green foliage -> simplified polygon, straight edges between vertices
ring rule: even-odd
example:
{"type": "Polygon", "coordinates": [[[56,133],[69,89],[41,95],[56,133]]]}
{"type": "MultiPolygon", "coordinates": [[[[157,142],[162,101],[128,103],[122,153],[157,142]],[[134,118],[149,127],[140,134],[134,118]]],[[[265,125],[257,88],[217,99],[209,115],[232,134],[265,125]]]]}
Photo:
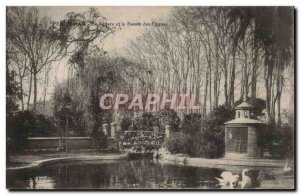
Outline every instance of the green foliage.
{"type": "Polygon", "coordinates": [[[78,135],[83,135],[85,134],[83,128],[84,123],[83,119],[83,115],[82,110],[78,109],[79,105],[80,102],[77,100],[72,98],[66,86],[62,85],[63,86],[57,86],[55,89],[53,97],[54,101],[53,114],[54,118],[60,129],[65,130],[66,126],[68,125],[69,130],[74,132],[78,135]]]}
{"type": "Polygon", "coordinates": [[[54,124],[54,119],[51,117],[46,117],[45,115],[41,114],[33,114],[35,126],[33,129],[29,129],[28,135],[31,137],[36,137],[53,136],[57,136],[59,135],[59,131],[57,127],[54,124]]]}
{"type": "Polygon", "coordinates": [[[142,113],[142,115],[134,119],[132,119],[133,125],[132,129],[137,130],[152,131],[154,127],[158,127],[160,132],[164,132],[165,131],[165,127],[166,125],[170,125],[172,129],[172,131],[176,132],[179,131],[180,120],[178,116],[177,117],[177,113],[171,110],[160,110],[162,111],[152,112],[148,112],[142,113]]]}
{"type": "Polygon", "coordinates": [[[197,156],[203,157],[206,158],[219,158],[223,156],[225,151],[224,128],[224,123],[233,118],[234,118],[234,110],[226,109],[225,106],[220,106],[205,117],[204,117],[202,125],[202,130],[199,134],[197,144],[198,142],[198,149],[197,156]]]}
{"type": "Polygon", "coordinates": [[[193,151],[194,150],[193,145],[193,140],[191,136],[186,134],[187,133],[179,132],[174,132],[170,135],[172,136],[166,141],[166,146],[171,153],[174,154],[179,153],[188,154],[190,155],[193,151]]]}
{"type": "Polygon", "coordinates": [[[292,126],[286,124],[281,126],[267,125],[259,130],[258,133],[258,144],[262,152],[266,148],[270,153],[273,159],[274,158],[282,158],[293,157],[294,139],[294,130],[292,126]]]}
{"type": "Polygon", "coordinates": [[[132,121],[130,118],[124,118],[121,120],[121,124],[120,124],[123,131],[125,131],[129,130],[130,125],[131,127],[132,121]]]}
{"type": "Polygon", "coordinates": [[[222,105],[212,111],[207,117],[216,122],[214,123],[219,126],[223,126],[225,122],[226,122],[233,119],[235,116],[235,111],[232,109],[228,109],[223,105],[222,105]]]}
{"type": "Polygon", "coordinates": [[[129,128],[132,124],[132,122],[133,112],[128,110],[124,110],[122,113],[123,117],[121,120],[121,123],[120,124],[123,131],[125,131],[129,130],[129,128]]]}
{"type": "Polygon", "coordinates": [[[185,148],[180,151],[186,151],[188,155],[193,157],[212,158],[219,158],[223,156],[225,151],[224,128],[224,123],[234,117],[234,111],[226,109],[225,106],[221,106],[216,109],[206,116],[202,118],[202,116],[198,114],[191,114],[185,115],[181,129],[181,133],[172,135],[166,146],[171,151],[178,151],[181,149],[178,149],[179,145],[175,142],[181,143],[179,146],[185,148]]]}
{"type": "Polygon", "coordinates": [[[14,72],[9,70],[7,66],[6,69],[6,113],[8,118],[13,116],[16,111],[18,111],[18,106],[17,102],[20,98],[20,93],[19,91],[20,89],[17,82],[15,81],[14,77],[15,73],[14,72]]]}
{"type": "Polygon", "coordinates": [[[87,65],[86,60],[91,53],[90,49],[97,48],[94,53],[103,54],[103,51],[99,51],[99,48],[95,45],[92,44],[95,42],[102,41],[102,39],[115,31],[115,28],[107,25],[102,25],[107,21],[105,17],[99,12],[95,8],[91,8],[86,11],[80,13],[70,12],[66,15],[65,19],[60,21],[60,40],[61,46],[66,48],[71,46],[71,45],[76,47],[70,58],[69,63],[74,64],[82,71],[87,65]],[[73,45],[69,43],[74,43],[73,45]]]}
{"type": "Polygon", "coordinates": [[[195,142],[197,150],[193,153],[197,156],[207,158],[218,158],[223,156],[225,149],[224,135],[224,131],[223,127],[215,124],[216,120],[206,117],[203,122],[203,124],[202,131],[197,133],[196,135],[195,142]]]}
{"type": "Polygon", "coordinates": [[[77,75],[73,78],[69,78],[67,82],[59,85],[56,87],[54,95],[54,115],[63,130],[66,124],[66,115],[68,115],[69,127],[77,133],[77,135],[87,135],[93,138],[98,136],[93,136],[101,130],[103,124],[113,122],[113,111],[109,110],[102,110],[99,106],[99,99],[103,93],[112,93],[121,89],[126,89],[123,72],[129,65],[119,58],[112,58],[102,55],[98,55],[92,52],[85,56],[84,63],[89,65],[85,66],[78,70],[77,75]]]}
{"type": "Polygon", "coordinates": [[[188,134],[193,135],[201,130],[202,116],[200,114],[192,113],[190,114],[188,114],[184,115],[184,118],[182,124],[182,128],[181,126],[182,131],[188,134]]]}
{"type": "Polygon", "coordinates": [[[128,119],[128,124],[130,123],[133,124],[129,126],[130,130],[136,130],[151,131],[153,126],[155,125],[155,121],[153,115],[153,113],[147,112],[146,112],[139,115],[130,119],[128,117],[127,121],[128,119]],[[129,122],[129,120],[131,120],[131,122],[129,122]]]}
{"type": "Polygon", "coordinates": [[[14,152],[18,152],[23,150],[26,146],[27,142],[27,139],[30,135],[31,137],[38,136],[57,136],[58,132],[58,131],[55,126],[54,127],[53,121],[51,118],[47,118],[43,115],[39,114],[35,114],[34,112],[30,111],[18,111],[14,116],[7,119],[7,137],[11,138],[11,143],[9,151],[14,152]]]}
{"type": "Polygon", "coordinates": [[[14,152],[22,151],[25,147],[27,143],[27,138],[29,134],[30,131],[34,131],[35,127],[36,129],[36,124],[35,117],[33,113],[29,111],[21,111],[16,113],[14,117],[9,118],[7,121],[7,126],[6,131],[7,129],[7,136],[12,139],[11,140],[12,145],[9,151],[14,152]]]}
{"type": "Polygon", "coordinates": [[[163,132],[164,132],[165,128],[166,125],[170,125],[172,130],[172,131],[177,132],[181,129],[179,128],[180,124],[180,119],[177,114],[174,110],[162,110],[154,113],[154,117],[156,121],[156,126],[159,127],[160,131],[163,132]]]}
{"type": "MultiPolygon", "coordinates": [[[[113,59],[106,57],[92,56],[87,58],[87,63],[90,66],[86,66],[81,73],[82,86],[79,86],[84,89],[79,94],[85,98],[81,99],[82,110],[84,114],[85,126],[86,132],[90,135],[95,131],[99,131],[99,130],[104,122],[108,123],[112,122],[112,111],[103,110],[99,108],[99,98],[102,94],[106,93],[110,93],[114,90],[124,89],[124,79],[121,74],[122,65],[119,64],[117,59],[113,59]]],[[[76,94],[76,91],[72,92],[76,94]]]]}
{"type": "Polygon", "coordinates": [[[271,57],[275,58],[278,57],[282,57],[286,60],[292,57],[291,49],[293,45],[293,16],[294,12],[292,7],[251,7],[237,8],[231,7],[228,14],[230,20],[228,24],[231,25],[237,20],[241,21],[238,31],[235,36],[235,41],[241,40],[245,37],[247,29],[254,24],[255,28],[253,32],[255,41],[263,48],[267,50],[271,48],[273,49],[270,53],[271,57]]]}
{"type": "Polygon", "coordinates": [[[31,111],[19,111],[12,117],[7,120],[7,125],[6,132],[7,130],[7,135],[11,140],[12,145],[10,149],[12,152],[17,151],[22,151],[26,146],[28,137],[45,136],[57,136],[58,134],[58,130],[55,126],[53,120],[53,119],[45,117],[45,116],[41,114],[37,114],[31,111]]]}

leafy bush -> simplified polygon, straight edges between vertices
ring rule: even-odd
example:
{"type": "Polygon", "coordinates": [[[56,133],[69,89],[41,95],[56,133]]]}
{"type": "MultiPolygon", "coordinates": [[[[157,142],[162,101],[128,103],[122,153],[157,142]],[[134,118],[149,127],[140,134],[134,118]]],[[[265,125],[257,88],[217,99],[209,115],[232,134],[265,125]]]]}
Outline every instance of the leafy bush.
{"type": "Polygon", "coordinates": [[[234,111],[227,109],[223,106],[219,107],[206,116],[202,118],[201,114],[191,114],[185,115],[181,129],[181,133],[175,133],[167,142],[166,146],[171,152],[176,153],[176,152],[185,153],[193,157],[212,158],[219,158],[223,156],[225,151],[224,128],[224,123],[234,117],[234,111]]]}
{"type": "Polygon", "coordinates": [[[27,143],[27,138],[29,134],[29,131],[33,131],[36,127],[36,123],[34,114],[32,112],[28,111],[18,111],[14,116],[7,119],[7,136],[12,139],[11,140],[11,147],[9,151],[15,152],[20,151],[21,151],[26,147],[27,143]]]}
{"type": "Polygon", "coordinates": [[[293,127],[292,127],[288,125],[277,126],[271,125],[265,125],[267,126],[259,131],[258,132],[258,144],[261,149],[262,152],[266,148],[270,153],[273,159],[274,158],[281,158],[292,157],[293,153],[294,139],[294,132],[293,127]]]}
{"type": "Polygon", "coordinates": [[[202,125],[202,129],[198,134],[194,140],[196,145],[195,150],[196,150],[194,154],[197,156],[205,158],[219,158],[223,156],[225,151],[224,133],[224,129],[223,125],[218,125],[218,121],[217,120],[218,116],[216,115],[210,114],[210,115],[204,118],[203,121],[202,125]]]}
{"type": "MultiPolygon", "coordinates": [[[[132,119],[133,124],[132,128],[133,130],[137,130],[152,131],[154,127],[158,127],[160,132],[164,132],[165,130],[165,126],[170,124],[172,131],[176,132],[179,131],[180,120],[178,116],[177,117],[177,113],[172,110],[168,111],[169,110],[161,110],[163,111],[152,112],[148,112],[142,113],[142,115],[136,118],[132,119]]],[[[126,122],[129,123],[129,121],[126,122]]]]}
{"type": "Polygon", "coordinates": [[[123,131],[127,131],[132,123],[132,120],[129,118],[124,118],[121,120],[121,124],[120,124],[123,131]]]}
{"type": "Polygon", "coordinates": [[[164,132],[165,128],[166,125],[170,125],[173,132],[177,132],[181,129],[179,128],[180,124],[180,119],[177,114],[174,110],[162,110],[154,113],[154,117],[156,121],[156,126],[159,127],[160,131],[163,132],[164,132]]]}
{"type": "Polygon", "coordinates": [[[136,117],[131,119],[133,125],[131,126],[130,124],[130,129],[132,130],[136,130],[151,131],[153,126],[155,125],[153,114],[154,113],[146,112],[144,113],[141,114],[143,115],[139,115],[136,117]]]}
{"type": "Polygon", "coordinates": [[[171,153],[174,154],[178,153],[191,154],[193,149],[193,140],[191,136],[186,134],[182,132],[176,132],[172,133],[170,138],[166,141],[166,146],[171,153]]]}
{"type": "Polygon", "coordinates": [[[45,115],[39,114],[33,114],[35,122],[35,128],[29,130],[29,136],[35,137],[40,136],[57,136],[59,135],[59,131],[55,125],[54,124],[54,119],[51,117],[46,117],[45,115]]]}
{"type": "Polygon", "coordinates": [[[56,136],[58,135],[58,131],[56,127],[55,127],[52,119],[45,116],[41,114],[37,114],[31,111],[19,111],[15,113],[16,114],[7,118],[7,138],[8,136],[11,140],[11,144],[13,145],[10,146],[12,151],[21,151],[26,147],[27,141],[27,139],[30,135],[31,137],[38,136],[56,136]]]}
{"type": "Polygon", "coordinates": [[[188,134],[193,135],[201,130],[202,116],[200,114],[192,113],[193,114],[188,114],[184,115],[184,118],[182,124],[182,131],[188,134]]]}
{"type": "Polygon", "coordinates": [[[197,151],[196,155],[200,157],[209,158],[218,158],[223,157],[223,156],[225,152],[225,140],[224,138],[225,134],[224,123],[233,118],[234,118],[234,110],[224,108],[226,107],[224,106],[220,106],[214,110],[209,114],[205,117],[203,119],[202,125],[202,129],[199,134],[198,139],[196,143],[198,143],[197,151]]]}
{"type": "MultiPolygon", "coordinates": [[[[83,117],[84,116],[83,111],[80,106],[80,98],[76,98],[72,96],[67,88],[68,87],[63,85],[61,86],[56,86],[53,97],[54,102],[53,105],[53,115],[57,125],[59,126],[61,130],[65,130],[68,120],[69,134],[73,135],[71,134],[83,136],[87,134],[84,130],[85,121],[83,117]]],[[[66,133],[64,132],[60,132],[64,135],[66,133]]]]}

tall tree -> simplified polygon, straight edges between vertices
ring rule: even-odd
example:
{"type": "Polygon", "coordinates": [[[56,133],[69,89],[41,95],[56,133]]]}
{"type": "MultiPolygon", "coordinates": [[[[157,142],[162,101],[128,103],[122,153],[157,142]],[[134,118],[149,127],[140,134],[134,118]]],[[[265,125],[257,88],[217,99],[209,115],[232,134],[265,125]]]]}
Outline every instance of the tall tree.
{"type": "MultiPolygon", "coordinates": [[[[266,106],[268,122],[271,124],[275,124],[275,106],[276,102],[280,105],[282,78],[281,74],[286,66],[290,65],[290,62],[293,51],[293,36],[294,12],[292,7],[245,7],[243,8],[231,8],[229,12],[230,19],[229,24],[236,20],[240,20],[240,27],[236,35],[236,40],[242,40],[244,37],[248,28],[254,23],[254,45],[263,49],[264,53],[264,75],[266,94],[266,106]],[[278,70],[280,74],[276,73],[278,70]]],[[[280,110],[276,111],[280,113],[280,110]]]]}
{"type": "Polygon", "coordinates": [[[58,39],[58,30],[53,21],[48,18],[40,16],[39,12],[36,8],[22,7],[7,7],[7,37],[14,47],[25,56],[28,57],[29,61],[30,70],[33,77],[33,87],[34,97],[33,101],[35,110],[36,106],[38,89],[38,75],[45,66],[51,64],[62,56],[64,50],[60,46],[58,39]]]}

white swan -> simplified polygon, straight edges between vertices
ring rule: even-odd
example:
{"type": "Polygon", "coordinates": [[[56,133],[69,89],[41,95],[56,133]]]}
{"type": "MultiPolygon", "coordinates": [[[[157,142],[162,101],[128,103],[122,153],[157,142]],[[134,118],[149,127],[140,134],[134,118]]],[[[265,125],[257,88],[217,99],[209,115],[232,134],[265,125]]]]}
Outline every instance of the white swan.
{"type": "Polygon", "coordinates": [[[283,173],[286,175],[292,172],[292,168],[288,165],[288,159],[286,159],[286,162],[283,169],[283,173]]]}
{"type": "Polygon", "coordinates": [[[244,169],[242,172],[242,181],[239,182],[239,184],[241,188],[242,189],[246,189],[250,188],[251,184],[251,180],[249,176],[248,175],[249,170],[248,169],[244,169]]]}
{"type": "Polygon", "coordinates": [[[256,182],[257,180],[258,187],[261,186],[262,181],[265,179],[265,174],[263,170],[260,170],[257,177],[256,182]]]}
{"type": "Polygon", "coordinates": [[[235,188],[239,178],[239,175],[234,175],[230,172],[228,171],[224,171],[221,173],[221,177],[223,178],[220,178],[214,177],[219,181],[219,185],[223,187],[229,186],[229,188],[233,189],[235,188]]]}

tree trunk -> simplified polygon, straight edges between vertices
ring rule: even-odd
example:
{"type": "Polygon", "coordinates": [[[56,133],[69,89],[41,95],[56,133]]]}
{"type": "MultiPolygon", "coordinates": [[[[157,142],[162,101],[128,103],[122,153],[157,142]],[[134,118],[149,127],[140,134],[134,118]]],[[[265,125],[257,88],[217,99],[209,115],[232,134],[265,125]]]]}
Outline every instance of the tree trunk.
{"type": "Polygon", "coordinates": [[[266,105],[267,119],[267,123],[271,125],[275,124],[275,119],[274,114],[272,111],[272,95],[271,97],[272,90],[273,80],[272,82],[273,65],[273,61],[269,59],[270,57],[271,56],[267,53],[266,52],[265,61],[265,70],[264,75],[265,79],[266,97],[266,105]]]}
{"type": "Polygon", "coordinates": [[[31,97],[32,89],[32,73],[30,73],[30,82],[28,95],[27,106],[27,110],[29,107],[31,97]]]}
{"type": "Polygon", "coordinates": [[[244,66],[242,66],[241,75],[241,81],[240,96],[240,100],[243,100],[244,96],[244,90],[245,92],[244,87],[245,84],[244,79],[244,66]]]}
{"type": "Polygon", "coordinates": [[[254,55],[252,68],[252,72],[251,87],[251,103],[254,104],[256,99],[256,94],[257,78],[257,66],[258,50],[257,41],[255,41],[254,46],[255,52],[254,50],[254,55]]]}
{"type": "Polygon", "coordinates": [[[218,74],[219,58],[219,53],[217,45],[216,47],[216,61],[214,73],[214,84],[213,82],[214,86],[214,105],[213,107],[214,109],[218,107],[218,74]]]}
{"type": "Polygon", "coordinates": [[[208,86],[208,71],[206,72],[205,81],[205,85],[204,100],[203,111],[204,115],[206,115],[207,101],[208,86]]]}
{"type": "Polygon", "coordinates": [[[249,90],[248,79],[248,63],[247,65],[248,59],[247,55],[246,53],[245,59],[244,74],[244,91],[245,89],[244,93],[245,101],[247,101],[248,94],[249,90]]]}
{"type": "Polygon", "coordinates": [[[281,98],[283,83],[283,69],[280,68],[282,67],[278,67],[277,84],[277,95],[276,93],[277,101],[277,112],[278,124],[280,127],[281,123],[281,98]]]}
{"type": "MultiPolygon", "coordinates": [[[[210,108],[209,106],[210,110],[209,110],[211,113],[212,109],[212,104],[213,106],[212,101],[212,76],[211,63],[207,64],[209,65],[209,94],[210,108]]],[[[209,49],[209,62],[211,62],[211,49],[209,49]]]]}
{"type": "Polygon", "coordinates": [[[281,126],[281,94],[278,95],[277,104],[277,113],[278,121],[278,125],[281,126]]]}
{"type": "Polygon", "coordinates": [[[48,81],[49,77],[48,79],[49,69],[48,71],[46,66],[45,78],[44,89],[43,107],[44,111],[45,111],[46,104],[46,100],[48,85],[48,81]]]}
{"type": "Polygon", "coordinates": [[[35,111],[36,110],[37,96],[37,73],[35,70],[33,74],[34,82],[34,95],[33,110],[35,111]]]}
{"type": "Polygon", "coordinates": [[[21,92],[20,93],[21,99],[21,103],[22,111],[24,111],[24,104],[23,89],[23,79],[20,75],[20,88],[21,92]]]}
{"type": "Polygon", "coordinates": [[[233,59],[231,71],[230,78],[230,89],[229,93],[230,107],[233,107],[234,105],[234,91],[235,75],[235,58],[236,50],[236,46],[234,46],[233,51],[233,59]]]}
{"type": "Polygon", "coordinates": [[[224,89],[225,103],[225,107],[228,108],[229,106],[229,102],[228,95],[227,90],[228,92],[228,71],[227,67],[226,58],[224,60],[224,89]]]}

